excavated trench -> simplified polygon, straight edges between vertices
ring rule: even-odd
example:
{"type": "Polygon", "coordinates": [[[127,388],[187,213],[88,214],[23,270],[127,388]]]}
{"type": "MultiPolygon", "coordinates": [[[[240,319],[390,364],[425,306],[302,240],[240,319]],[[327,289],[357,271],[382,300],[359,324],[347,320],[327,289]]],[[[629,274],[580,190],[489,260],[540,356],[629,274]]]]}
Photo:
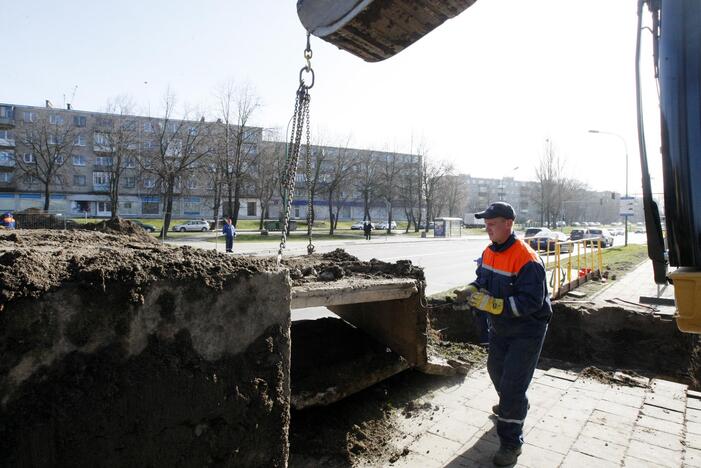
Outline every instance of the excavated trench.
{"type": "MultiPolygon", "coordinates": [[[[649,377],[656,377],[685,383],[696,389],[701,387],[701,344],[697,336],[681,333],[673,320],[668,316],[628,309],[615,306],[583,304],[573,305],[554,301],[553,306],[554,314],[549,326],[542,352],[542,358],[556,360],[581,368],[592,366],[613,371],[628,371],[632,374],[639,374],[649,377]]],[[[471,313],[453,311],[449,303],[437,300],[430,303],[429,312],[432,327],[440,332],[445,341],[478,343],[478,331],[471,313]]]]}

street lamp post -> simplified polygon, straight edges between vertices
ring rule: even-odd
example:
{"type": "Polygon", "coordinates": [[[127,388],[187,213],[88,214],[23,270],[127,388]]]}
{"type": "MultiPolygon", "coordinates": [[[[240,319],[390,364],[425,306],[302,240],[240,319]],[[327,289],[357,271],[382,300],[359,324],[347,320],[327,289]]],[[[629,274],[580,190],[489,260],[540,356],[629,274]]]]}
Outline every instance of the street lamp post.
{"type": "MultiPolygon", "coordinates": [[[[628,184],[628,169],[629,163],[627,145],[625,139],[620,135],[616,133],[591,129],[589,133],[610,135],[619,138],[622,142],[624,147],[625,155],[625,196],[627,199],[629,195],[628,184]]],[[[628,244],[628,214],[624,215],[625,221],[625,229],[624,233],[625,237],[625,246],[629,245],[628,244]]]]}

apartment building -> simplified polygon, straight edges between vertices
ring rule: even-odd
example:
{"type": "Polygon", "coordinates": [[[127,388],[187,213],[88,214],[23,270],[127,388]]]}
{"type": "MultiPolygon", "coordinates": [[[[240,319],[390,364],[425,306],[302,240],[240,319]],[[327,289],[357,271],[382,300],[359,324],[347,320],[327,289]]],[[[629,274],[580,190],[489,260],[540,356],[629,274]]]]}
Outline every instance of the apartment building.
{"type": "MultiPolygon", "coordinates": [[[[50,211],[73,216],[97,217],[110,215],[112,210],[109,196],[110,182],[116,138],[130,139],[121,141],[132,156],[123,161],[120,181],[119,214],[126,217],[161,217],[164,210],[163,185],[156,174],[144,167],[149,160],[147,155],[161,151],[175,161],[183,156],[200,132],[211,140],[222,128],[221,122],[174,120],[132,115],[120,115],[50,107],[47,101],[46,107],[40,107],[0,103],[0,210],[19,210],[44,207],[44,185],[38,176],[31,175],[32,164],[46,165],[46,158],[53,158],[57,171],[51,178],[50,211]],[[47,149],[37,151],[37,144],[47,149]]],[[[193,169],[181,171],[181,176],[175,181],[172,213],[175,218],[212,216],[214,180],[202,167],[208,160],[193,158],[193,169]]],[[[254,155],[261,141],[262,128],[246,127],[244,135],[244,144],[248,153],[254,155]]],[[[242,216],[258,216],[254,197],[245,192],[242,202],[242,216]]],[[[203,145],[215,145],[214,141],[202,142],[203,145]]]]}
{"type": "MultiPolygon", "coordinates": [[[[222,122],[171,120],[155,117],[113,114],[51,107],[48,102],[44,107],[0,103],[0,211],[14,211],[44,207],[44,184],[40,178],[31,174],[32,165],[45,166],[47,157],[59,168],[51,177],[49,210],[71,216],[104,217],[112,213],[109,192],[116,145],[126,146],[131,156],[122,161],[119,192],[119,215],[125,217],[157,218],[164,215],[164,186],[158,175],[148,170],[149,154],[159,153],[175,161],[182,157],[195,135],[206,137],[213,151],[222,151],[217,141],[224,129],[222,122]],[[43,147],[38,152],[35,144],[43,147]]],[[[386,219],[390,208],[394,219],[405,219],[404,201],[399,189],[409,173],[417,173],[421,160],[420,156],[402,153],[316,145],[311,148],[314,164],[320,164],[316,179],[318,192],[314,204],[316,219],[330,218],[328,198],[324,192],[340,169],[344,175],[332,202],[340,208],[334,210],[340,219],[363,219],[367,203],[372,219],[386,219]],[[365,190],[359,181],[371,166],[373,171],[365,185],[373,185],[365,190]],[[387,180],[392,180],[389,198],[386,191],[387,180]]],[[[210,160],[202,157],[192,171],[184,171],[175,184],[172,216],[176,218],[212,218],[215,186],[212,171],[206,170],[210,160]]],[[[239,219],[257,219],[264,209],[266,217],[277,218],[284,207],[278,189],[266,210],[261,207],[250,177],[244,180],[239,219]]],[[[263,128],[247,126],[243,132],[246,155],[255,160],[262,148],[273,147],[278,157],[285,158],[286,143],[263,140],[263,128]]],[[[305,219],[308,205],[304,163],[300,161],[292,216],[305,219]]]]}

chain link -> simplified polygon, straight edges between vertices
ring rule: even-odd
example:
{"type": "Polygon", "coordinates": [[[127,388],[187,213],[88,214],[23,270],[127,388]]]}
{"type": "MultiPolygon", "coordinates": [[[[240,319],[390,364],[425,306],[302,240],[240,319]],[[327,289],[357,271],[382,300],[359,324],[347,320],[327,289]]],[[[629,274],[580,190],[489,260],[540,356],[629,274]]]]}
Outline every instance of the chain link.
{"type": "MultiPolygon", "coordinates": [[[[299,160],[303,133],[306,125],[306,154],[307,174],[310,174],[310,140],[309,109],[310,97],[309,90],[314,84],[314,72],[311,66],[310,61],[312,54],[310,46],[310,35],[307,33],[307,46],[304,52],[304,57],[307,64],[300,71],[299,85],[296,95],[292,124],[292,129],[289,142],[284,175],[284,183],[285,201],[282,231],[280,244],[277,256],[277,267],[280,268],[283,250],[286,248],[287,236],[289,228],[290,216],[295,187],[295,182],[299,160]],[[302,75],[305,71],[311,74],[312,79],[310,85],[304,82],[302,75]]],[[[309,231],[309,244],[307,248],[309,255],[315,250],[311,240],[311,231],[309,231]]],[[[308,209],[307,218],[309,224],[310,210],[308,209]]]]}

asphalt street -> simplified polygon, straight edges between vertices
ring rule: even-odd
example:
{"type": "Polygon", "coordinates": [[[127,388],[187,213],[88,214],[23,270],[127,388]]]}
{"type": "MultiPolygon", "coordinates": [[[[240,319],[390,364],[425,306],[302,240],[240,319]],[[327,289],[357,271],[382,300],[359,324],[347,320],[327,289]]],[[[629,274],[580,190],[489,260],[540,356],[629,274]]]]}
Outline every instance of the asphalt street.
{"type": "MultiPolygon", "coordinates": [[[[392,262],[403,259],[411,260],[413,264],[424,268],[427,281],[427,294],[432,294],[467,284],[475,278],[475,259],[479,258],[483,250],[489,243],[488,237],[485,235],[443,239],[407,237],[398,236],[390,238],[384,237],[377,237],[370,241],[362,239],[336,240],[321,240],[315,242],[316,252],[322,253],[341,248],[362,260],[377,259],[392,262]]],[[[277,254],[278,242],[242,242],[234,244],[234,254],[263,255],[273,255],[277,254]]],[[[178,245],[190,245],[194,247],[224,251],[223,241],[215,243],[203,241],[201,237],[197,239],[175,239],[169,242],[178,245]]],[[[306,241],[290,241],[284,255],[304,255],[306,251],[306,241]]],[[[629,243],[645,243],[645,235],[629,233],[629,243]]],[[[624,241],[623,236],[615,236],[615,245],[622,245],[624,241]]],[[[308,318],[307,313],[295,313],[295,320],[301,317],[308,318]]],[[[318,316],[320,311],[307,311],[313,316],[318,316]]]]}

